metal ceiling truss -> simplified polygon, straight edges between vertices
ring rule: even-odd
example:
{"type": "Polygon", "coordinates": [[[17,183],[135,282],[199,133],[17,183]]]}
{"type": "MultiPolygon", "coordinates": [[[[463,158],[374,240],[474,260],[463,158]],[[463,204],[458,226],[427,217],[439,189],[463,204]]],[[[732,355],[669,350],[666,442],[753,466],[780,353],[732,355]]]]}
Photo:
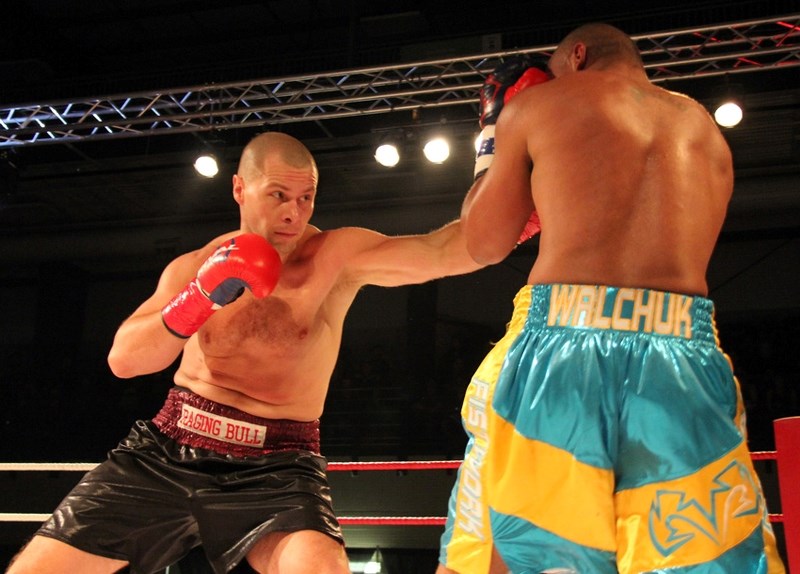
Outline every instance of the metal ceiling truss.
{"type": "MultiPolygon", "coordinates": [[[[477,93],[485,74],[491,71],[501,57],[519,53],[551,54],[555,45],[533,49],[490,53],[467,57],[281,78],[211,85],[0,108],[0,148],[146,136],[171,133],[207,131],[371,115],[411,109],[470,104],[478,101],[477,93]]],[[[656,82],[737,73],[754,72],[800,66],[800,13],[786,17],[757,20],[634,36],[651,79],[656,82]]]]}

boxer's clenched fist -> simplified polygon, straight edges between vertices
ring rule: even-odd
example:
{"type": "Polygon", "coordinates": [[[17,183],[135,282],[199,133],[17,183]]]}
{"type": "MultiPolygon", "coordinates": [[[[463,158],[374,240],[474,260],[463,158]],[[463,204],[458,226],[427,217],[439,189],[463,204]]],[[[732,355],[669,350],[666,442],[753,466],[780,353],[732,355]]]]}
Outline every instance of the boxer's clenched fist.
{"type": "Polygon", "coordinates": [[[218,309],[236,300],[247,287],[258,298],[265,297],[271,293],[279,278],[281,267],[281,260],[279,255],[266,239],[256,234],[243,234],[229,240],[217,248],[198,270],[197,276],[184,287],[162,310],[162,317],[164,324],[170,332],[181,338],[189,338],[218,309]]]}

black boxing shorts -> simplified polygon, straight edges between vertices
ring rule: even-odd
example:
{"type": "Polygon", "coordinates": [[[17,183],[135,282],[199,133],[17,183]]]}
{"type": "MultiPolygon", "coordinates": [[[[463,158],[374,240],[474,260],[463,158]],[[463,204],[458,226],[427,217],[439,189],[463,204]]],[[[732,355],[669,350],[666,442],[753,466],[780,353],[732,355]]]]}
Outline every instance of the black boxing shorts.
{"type": "Polygon", "coordinates": [[[137,421],[126,438],[109,453],[108,459],[86,474],[36,533],[56,539],[93,554],[129,561],[131,574],[150,574],[177,562],[194,547],[201,545],[215,573],[226,573],[239,563],[262,536],[277,531],[317,530],[344,544],[342,532],[334,513],[326,474],[327,460],[319,454],[319,423],[264,419],[208,400],[184,389],[173,388],[160,412],[150,421],[137,421]]]}

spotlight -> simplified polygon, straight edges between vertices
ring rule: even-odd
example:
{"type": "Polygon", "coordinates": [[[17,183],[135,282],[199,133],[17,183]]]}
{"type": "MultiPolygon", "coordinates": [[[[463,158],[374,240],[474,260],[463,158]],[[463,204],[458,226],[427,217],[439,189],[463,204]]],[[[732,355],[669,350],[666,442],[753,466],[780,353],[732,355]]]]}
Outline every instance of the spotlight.
{"type": "Polygon", "coordinates": [[[363,570],[364,574],[380,574],[382,571],[383,560],[382,553],[379,546],[378,548],[377,546],[370,559],[366,564],[363,570]]]}
{"type": "Polygon", "coordinates": [[[714,113],[714,118],[719,125],[725,127],[733,127],[739,124],[743,116],[743,112],[739,103],[734,100],[727,100],[718,107],[714,113]]]}
{"type": "Polygon", "coordinates": [[[441,164],[449,157],[450,151],[448,141],[442,137],[434,137],[427,142],[424,147],[423,150],[425,156],[431,163],[441,164]]]}
{"type": "Polygon", "coordinates": [[[728,75],[725,75],[723,85],[719,87],[716,96],[717,101],[720,103],[714,112],[714,118],[718,125],[729,128],[738,125],[743,117],[743,109],[741,103],[742,99],[743,89],[741,85],[736,83],[732,83],[728,75]]]}
{"type": "Polygon", "coordinates": [[[377,147],[374,156],[377,162],[383,166],[388,167],[393,167],[398,164],[400,158],[398,148],[396,144],[391,142],[385,142],[377,147]]]}
{"type": "Polygon", "coordinates": [[[217,175],[219,171],[219,169],[216,157],[212,154],[208,153],[203,153],[197,157],[194,163],[194,167],[197,172],[204,177],[211,178],[217,175]]]}

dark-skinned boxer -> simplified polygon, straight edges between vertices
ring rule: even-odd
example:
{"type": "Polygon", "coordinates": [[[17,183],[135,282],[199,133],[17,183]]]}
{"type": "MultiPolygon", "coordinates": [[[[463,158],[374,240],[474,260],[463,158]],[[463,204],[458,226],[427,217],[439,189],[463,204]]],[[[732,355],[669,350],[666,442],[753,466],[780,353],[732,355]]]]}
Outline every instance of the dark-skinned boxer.
{"type": "Polygon", "coordinates": [[[719,346],[705,273],[734,187],[731,152],[710,115],[698,102],[650,83],[635,44],[622,31],[605,24],[588,24],[573,31],[559,45],[547,63],[554,79],[522,91],[504,105],[496,120],[494,159],[466,197],[461,214],[470,252],[480,263],[500,262],[515,246],[532,210],[541,218],[538,255],[519,293],[506,333],[474,374],[461,409],[469,441],[442,542],[439,573],[628,574],[667,572],[674,574],[783,574],[761,488],[748,451],[742,397],[729,360],[719,346]]]}

